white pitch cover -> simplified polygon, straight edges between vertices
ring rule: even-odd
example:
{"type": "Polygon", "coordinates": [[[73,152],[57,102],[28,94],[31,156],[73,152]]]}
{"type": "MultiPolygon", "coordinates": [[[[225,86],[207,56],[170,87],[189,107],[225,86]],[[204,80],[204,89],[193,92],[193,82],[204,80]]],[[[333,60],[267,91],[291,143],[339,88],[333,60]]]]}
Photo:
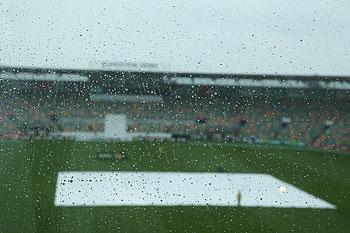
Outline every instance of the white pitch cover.
{"type": "Polygon", "coordinates": [[[241,192],[241,205],[247,207],[268,207],[291,208],[322,208],[335,209],[335,206],[308,193],[278,179],[268,174],[206,173],[152,172],[59,172],[57,180],[56,191],[54,203],[57,206],[207,206],[237,206],[237,192],[241,192]]]}

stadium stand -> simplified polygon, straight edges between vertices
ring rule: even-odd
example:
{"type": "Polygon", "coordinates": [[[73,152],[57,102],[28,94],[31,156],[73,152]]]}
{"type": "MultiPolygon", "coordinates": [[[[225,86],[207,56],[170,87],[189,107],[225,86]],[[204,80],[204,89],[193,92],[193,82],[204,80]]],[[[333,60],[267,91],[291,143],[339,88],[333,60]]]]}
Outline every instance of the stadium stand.
{"type": "Polygon", "coordinates": [[[164,102],[155,104],[151,103],[97,103],[87,99],[69,99],[63,97],[59,100],[50,97],[34,98],[26,98],[18,95],[14,98],[3,98],[0,119],[2,136],[16,138],[24,135],[30,129],[38,131],[103,131],[103,117],[108,113],[125,113],[128,118],[129,130],[135,132],[169,132],[177,134],[188,134],[195,138],[215,140],[234,140],[265,143],[295,143],[320,148],[346,150],[349,146],[349,113],[338,109],[326,109],[322,112],[318,111],[319,107],[301,108],[297,107],[293,108],[290,103],[275,105],[268,103],[247,104],[239,103],[232,108],[228,108],[232,103],[216,101],[206,104],[202,102],[182,103],[175,103],[165,98],[164,102]]]}
{"type": "MultiPolygon", "coordinates": [[[[64,83],[58,87],[53,87],[47,84],[43,85],[31,84],[29,88],[15,88],[1,94],[0,113],[0,137],[5,138],[51,137],[51,132],[101,132],[104,128],[104,115],[109,114],[126,114],[128,121],[128,131],[133,132],[165,132],[197,140],[215,140],[238,141],[257,143],[284,144],[334,150],[350,150],[350,114],[349,99],[333,97],[321,98],[314,98],[310,95],[288,96],[264,87],[257,94],[255,89],[249,89],[244,92],[238,92],[225,89],[215,88],[174,85],[159,94],[161,101],[120,101],[97,100],[92,97],[93,91],[91,85],[79,86],[72,88],[70,83],[64,83]],[[266,92],[270,94],[260,94],[266,92]]],[[[127,94],[131,96],[138,96],[137,90],[124,90],[120,91],[112,86],[113,81],[102,84],[117,93],[127,94]]],[[[148,94],[149,90],[140,94],[148,94]]]]}

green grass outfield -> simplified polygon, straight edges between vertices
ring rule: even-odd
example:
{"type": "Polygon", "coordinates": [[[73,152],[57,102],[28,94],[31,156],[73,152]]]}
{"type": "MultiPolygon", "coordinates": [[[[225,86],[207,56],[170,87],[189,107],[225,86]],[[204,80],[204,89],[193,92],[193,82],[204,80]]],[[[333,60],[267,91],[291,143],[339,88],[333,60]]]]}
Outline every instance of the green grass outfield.
{"type": "Polygon", "coordinates": [[[196,143],[154,143],[149,142],[117,143],[58,141],[0,141],[0,233],[27,232],[40,232],[44,233],[61,232],[103,233],[108,232],[281,232],[332,232],[341,233],[350,231],[350,154],[306,150],[277,146],[255,146],[243,144],[196,143]],[[228,207],[55,207],[53,204],[57,171],[168,171],[199,172],[215,172],[219,166],[224,168],[225,172],[252,173],[267,173],[298,187],[337,206],[338,210],[312,209],[244,208],[228,207]],[[97,153],[124,149],[128,156],[128,161],[106,161],[96,160],[97,153]],[[159,156],[159,145],[164,146],[165,156],[159,156]]]}

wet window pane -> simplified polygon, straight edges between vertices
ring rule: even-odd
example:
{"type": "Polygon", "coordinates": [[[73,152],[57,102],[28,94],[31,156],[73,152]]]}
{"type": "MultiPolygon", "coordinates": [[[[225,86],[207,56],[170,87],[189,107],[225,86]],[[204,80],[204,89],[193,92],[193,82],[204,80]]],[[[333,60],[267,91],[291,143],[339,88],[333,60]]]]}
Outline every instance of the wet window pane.
{"type": "Polygon", "coordinates": [[[233,1],[145,0],[75,0],[45,1],[1,0],[0,5],[0,176],[0,232],[56,233],[71,232],[101,233],[110,232],[348,232],[350,228],[350,131],[350,4],[346,1],[312,0],[308,1],[246,0],[233,1]]]}

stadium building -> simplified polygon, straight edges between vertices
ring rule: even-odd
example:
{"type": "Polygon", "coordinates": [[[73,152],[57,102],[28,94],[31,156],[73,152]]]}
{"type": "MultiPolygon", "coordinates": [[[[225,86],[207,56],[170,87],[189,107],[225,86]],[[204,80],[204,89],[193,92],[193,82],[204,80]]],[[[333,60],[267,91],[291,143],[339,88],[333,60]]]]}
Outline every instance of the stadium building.
{"type": "Polygon", "coordinates": [[[157,72],[95,70],[97,71],[33,69],[2,67],[0,75],[1,100],[1,137],[14,139],[21,138],[71,138],[77,140],[120,140],[124,141],[149,139],[199,141],[243,142],[257,144],[273,144],[341,151],[350,151],[350,77],[291,76],[271,75],[175,73],[157,72]],[[112,132],[106,116],[115,115],[124,117],[120,132],[112,132]]]}

